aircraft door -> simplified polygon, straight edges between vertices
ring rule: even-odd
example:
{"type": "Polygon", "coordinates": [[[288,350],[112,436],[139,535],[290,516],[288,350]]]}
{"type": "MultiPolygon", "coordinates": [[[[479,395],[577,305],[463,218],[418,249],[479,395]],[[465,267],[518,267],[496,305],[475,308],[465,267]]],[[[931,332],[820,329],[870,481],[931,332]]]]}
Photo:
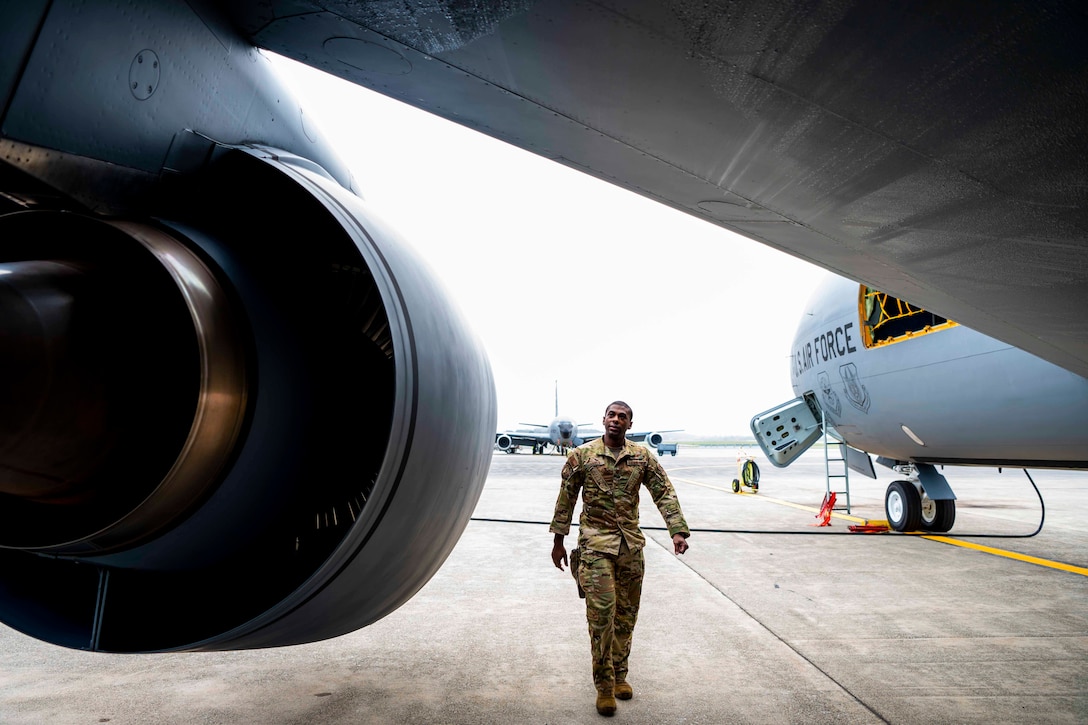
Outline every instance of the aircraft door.
{"type": "Polygon", "coordinates": [[[807,395],[787,402],[753,417],[750,424],[752,432],[768,460],[777,467],[786,467],[810,447],[823,433],[817,403],[807,395]]]}

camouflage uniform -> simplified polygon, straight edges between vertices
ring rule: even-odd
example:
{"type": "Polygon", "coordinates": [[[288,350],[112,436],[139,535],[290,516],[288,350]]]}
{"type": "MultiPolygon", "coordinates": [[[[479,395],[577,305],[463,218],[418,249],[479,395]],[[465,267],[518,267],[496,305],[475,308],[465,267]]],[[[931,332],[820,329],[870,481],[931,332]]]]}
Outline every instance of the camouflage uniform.
{"type": "Polygon", "coordinates": [[[674,490],[657,458],[644,448],[627,442],[618,457],[614,457],[601,438],[571,451],[562,471],[562,483],[550,529],[551,533],[565,536],[569,533],[574,505],[581,489],[583,502],[578,543],[581,553],[578,575],[580,584],[586,593],[586,608],[591,644],[594,683],[599,691],[611,692],[615,682],[626,680],[632,635],[638,614],[644,569],[643,548],[646,540],[639,527],[639,488],[645,484],[668,527],[670,535],[690,533],[674,490]]]}

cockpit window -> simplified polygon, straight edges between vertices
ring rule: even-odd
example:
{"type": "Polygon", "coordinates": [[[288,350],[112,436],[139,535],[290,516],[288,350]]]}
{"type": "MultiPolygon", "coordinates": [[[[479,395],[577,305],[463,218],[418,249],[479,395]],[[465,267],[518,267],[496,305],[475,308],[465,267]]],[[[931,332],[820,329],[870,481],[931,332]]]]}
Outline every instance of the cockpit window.
{"type": "Polygon", "coordinates": [[[958,324],[905,301],[863,285],[861,286],[859,310],[861,317],[864,345],[869,348],[897,342],[951,327],[958,324]]]}

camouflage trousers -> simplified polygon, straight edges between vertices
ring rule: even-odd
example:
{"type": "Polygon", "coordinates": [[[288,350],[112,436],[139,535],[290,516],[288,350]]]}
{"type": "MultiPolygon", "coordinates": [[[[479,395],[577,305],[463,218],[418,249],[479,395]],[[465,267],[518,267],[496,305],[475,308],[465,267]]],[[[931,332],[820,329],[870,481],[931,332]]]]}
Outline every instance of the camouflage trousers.
{"type": "Polygon", "coordinates": [[[582,549],[579,567],[579,581],[586,594],[586,610],[591,646],[593,680],[598,691],[611,691],[616,681],[626,681],[632,636],[639,609],[644,571],[644,558],[642,549],[632,553],[624,541],[617,556],[582,549]]]}

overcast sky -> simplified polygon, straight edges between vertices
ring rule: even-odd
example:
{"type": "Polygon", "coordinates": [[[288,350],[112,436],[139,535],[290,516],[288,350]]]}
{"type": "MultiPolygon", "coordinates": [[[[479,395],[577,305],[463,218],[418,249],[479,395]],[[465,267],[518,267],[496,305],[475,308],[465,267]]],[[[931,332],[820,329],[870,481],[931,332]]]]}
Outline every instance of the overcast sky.
{"type": "Polygon", "coordinates": [[[635,409],[635,430],[678,429],[701,435],[747,435],[751,417],[793,397],[789,381],[789,349],[803,307],[823,271],[807,263],[591,177],[304,66],[274,57],[305,109],[347,161],[365,197],[425,256],[487,348],[496,381],[499,430],[552,420],[557,380],[560,412],[580,422],[599,426],[605,404],[619,397],[635,409]]]}

